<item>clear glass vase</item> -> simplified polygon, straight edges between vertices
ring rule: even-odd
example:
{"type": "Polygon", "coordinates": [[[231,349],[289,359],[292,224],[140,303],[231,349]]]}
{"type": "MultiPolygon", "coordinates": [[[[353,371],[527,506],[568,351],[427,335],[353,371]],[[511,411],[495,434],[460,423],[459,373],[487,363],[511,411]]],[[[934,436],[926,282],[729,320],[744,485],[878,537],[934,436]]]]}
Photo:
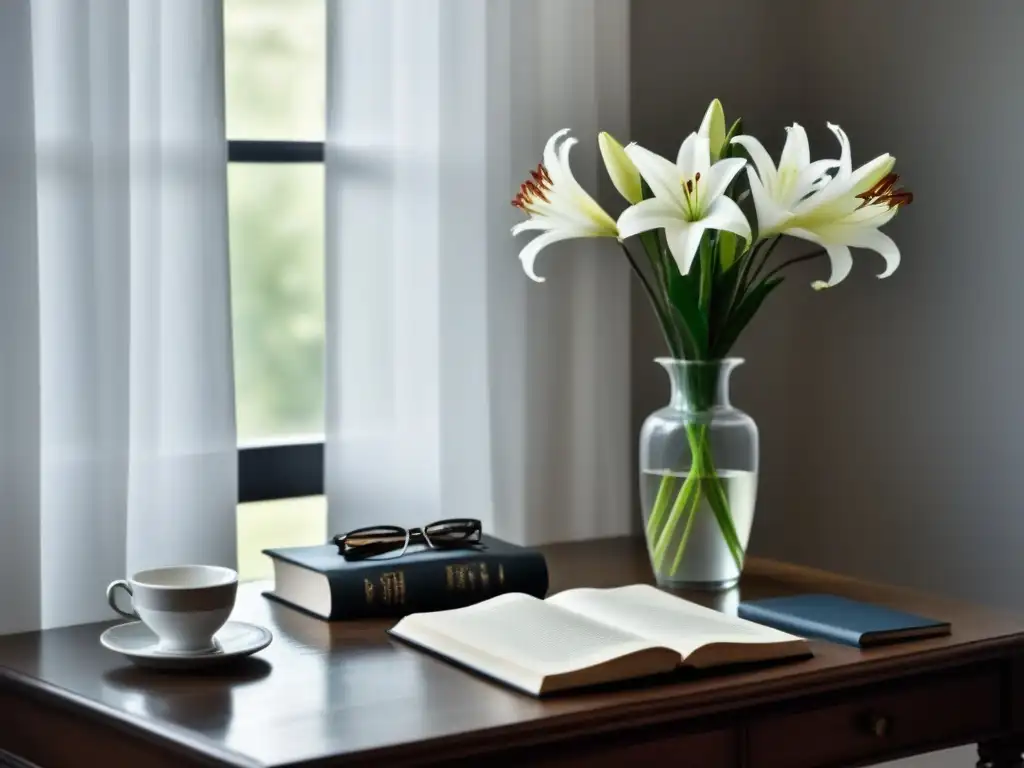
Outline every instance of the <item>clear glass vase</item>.
{"type": "Polygon", "coordinates": [[[753,418],[732,406],[729,399],[729,377],[743,359],[731,358],[715,361],[692,361],[658,357],[671,379],[671,398],[669,404],[648,416],[641,429],[639,449],[640,489],[644,527],[651,561],[658,584],[670,588],[726,589],[738,583],[755,510],[758,474],[758,430],[753,418]]]}

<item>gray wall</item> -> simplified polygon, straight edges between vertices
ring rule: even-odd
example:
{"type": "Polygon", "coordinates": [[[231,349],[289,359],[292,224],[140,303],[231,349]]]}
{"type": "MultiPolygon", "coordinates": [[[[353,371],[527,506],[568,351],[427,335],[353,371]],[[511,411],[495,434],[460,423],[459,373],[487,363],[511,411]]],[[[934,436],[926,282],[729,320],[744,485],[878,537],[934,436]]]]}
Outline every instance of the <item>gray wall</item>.
{"type": "Polygon", "coordinates": [[[798,342],[809,354],[800,360],[801,402],[810,412],[801,420],[800,463],[808,471],[791,492],[789,515],[808,533],[799,540],[769,543],[782,554],[810,562],[1024,609],[1021,557],[1024,527],[1018,520],[1024,501],[1024,409],[1021,402],[1021,335],[1024,328],[1024,305],[1018,300],[1024,275],[1019,233],[1024,126],[1024,4],[1011,0],[986,0],[980,3],[874,1],[854,3],[816,2],[813,23],[831,42],[827,67],[817,71],[807,108],[808,122],[831,118],[847,127],[859,159],[889,149],[917,197],[890,227],[905,257],[898,273],[883,283],[872,277],[880,262],[865,252],[852,280],[802,312],[798,342]]]}
{"type": "MultiPolygon", "coordinates": [[[[888,150],[916,199],[887,229],[902,248],[903,266],[885,282],[873,277],[883,266],[877,254],[856,250],[854,274],[838,288],[817,294],[806,286],[825,266],[811,264],[782,287],[740,346],[749,362],[737,375],[736,402],[754,415],[762,429],[762,489],[751,547],[753,552],[1024,610],[1024,520],[1024,407],[1021,403],[1024,329],[1024,251],[1021,244],[1024,120],[1024,4],[1017,0],[901,0],[720,0],[716,4],[633,0],[633,138],[667,153],[696,124],[710,95],[722,96],[728,116],[741,113],[775,156],[782,142],[781,125],[796,119],[809,128],[815,157],[836,151],[823,121],[839,122],[851,136],[855,164],[888,150]],[[730,24],[734,61],[719,61],[722,28],[730,24]]],[[[667,389],[649,359],[660,350],[654,327],[638,294],[634,303],[634,417],[636,422],[664,401],[667,389]]],[[[935,767],[972,764],[967,748],[900,764],[935,767]]]]}

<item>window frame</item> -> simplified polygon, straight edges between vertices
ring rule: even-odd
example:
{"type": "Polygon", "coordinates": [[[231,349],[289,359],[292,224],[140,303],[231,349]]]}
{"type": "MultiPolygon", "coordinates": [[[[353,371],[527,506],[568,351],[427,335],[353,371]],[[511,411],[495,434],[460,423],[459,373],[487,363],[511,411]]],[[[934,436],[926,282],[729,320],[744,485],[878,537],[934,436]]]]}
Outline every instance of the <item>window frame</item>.
{"type": "MultiPolygon", "coordinates": [[[[306,439],[294,440],[280,439],[238,447],[238,503],[244,503],[324,494],[324,440],[306,439]]],[[[229,165],[233,163],[324,163],[324,141],[252,140],[229,140],[227,142],[227,160],[229,165]]]]}
{"type": "Polygon", "coordinates": [[[324,141],[260,140],[242,140],[228,139],[227,144],[227,155],[228,163],[324,163],[324,141]]]}

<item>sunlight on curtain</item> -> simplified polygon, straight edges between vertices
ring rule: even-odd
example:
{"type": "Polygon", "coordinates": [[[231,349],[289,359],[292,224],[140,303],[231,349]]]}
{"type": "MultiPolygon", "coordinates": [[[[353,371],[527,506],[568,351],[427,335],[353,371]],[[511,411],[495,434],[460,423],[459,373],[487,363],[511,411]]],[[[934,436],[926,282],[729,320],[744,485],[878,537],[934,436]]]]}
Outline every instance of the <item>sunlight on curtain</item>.
{"type": "Polygon", "coordinates": [[[340,0],[329,5],[327,195],[327,413],[326,480],[332,528],[340,530],[368,523],[419,524],[439,517],[480,516],[491,531],[520,542],[536,542],[627,533],[632,528],[632,438],[629,425],[629,275],[615,247],[593,242],[563,243],[545,253],[539,267],[549,280],[541,287],[524,278],[509,229],[519,217],[508,202],[530,169],[537,167],[546,138],[566,126],[583,141],[572,154],[576,176],[586,188],[598,187],[597,133],[601,129],[628,136],[628,4],[591,0],[420,0],[340,0]]]}

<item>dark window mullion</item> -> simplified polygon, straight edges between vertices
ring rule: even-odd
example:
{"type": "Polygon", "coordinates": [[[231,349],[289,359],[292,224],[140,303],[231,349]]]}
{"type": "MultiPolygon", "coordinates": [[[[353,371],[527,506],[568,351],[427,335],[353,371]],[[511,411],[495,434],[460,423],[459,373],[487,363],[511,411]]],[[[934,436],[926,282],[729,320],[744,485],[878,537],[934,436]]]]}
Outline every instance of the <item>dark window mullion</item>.
{"type": "Polygon", "coordinates": [[[245,140],[228,140],[228,162],[249,163],[324,163],[324,143],[312,141],[267,141],[245,140]]]}
{"type": "Polygon", "coordinates": [[[263,446],[239,449],[238,482],[240,503],[307,496],[324,494],[324,443],[307,443],[263,446]]]}

